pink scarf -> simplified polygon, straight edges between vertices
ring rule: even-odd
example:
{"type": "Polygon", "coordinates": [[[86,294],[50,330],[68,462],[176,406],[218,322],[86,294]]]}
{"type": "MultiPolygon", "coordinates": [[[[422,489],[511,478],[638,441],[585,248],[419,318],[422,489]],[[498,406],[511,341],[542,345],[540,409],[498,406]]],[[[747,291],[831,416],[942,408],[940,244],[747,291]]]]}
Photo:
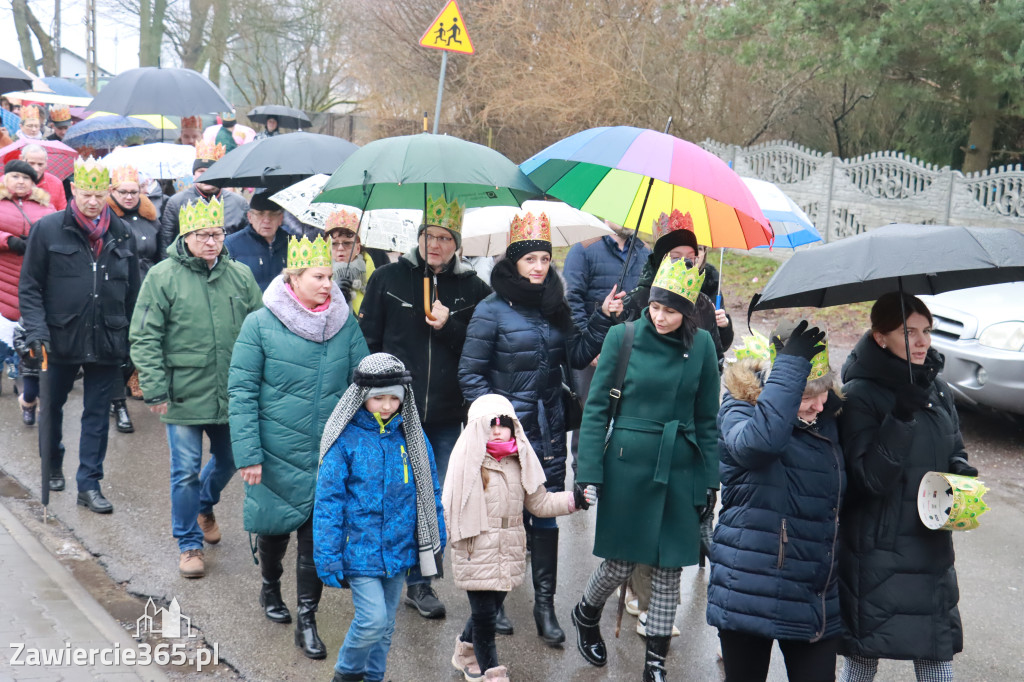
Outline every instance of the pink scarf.
{"type": "Polygon", "coordinates": [[[511,439],[506,441],[488,441],[486,444],[486,450],[495,460],[499,462],[505,457],[518,453],[517,443],[515,439],[511,439]]]}
{"type": "Polygon", "coordinates": [[[301,302],[300,300],[294,292],[290,284],[285,283],[285,288],[294,300],[301,306],[316,313],[322,312],[326,310],[330,307],[331,299],[329,295],[325,302],[319,305],[314,308],[310,308],[301,302]]]}

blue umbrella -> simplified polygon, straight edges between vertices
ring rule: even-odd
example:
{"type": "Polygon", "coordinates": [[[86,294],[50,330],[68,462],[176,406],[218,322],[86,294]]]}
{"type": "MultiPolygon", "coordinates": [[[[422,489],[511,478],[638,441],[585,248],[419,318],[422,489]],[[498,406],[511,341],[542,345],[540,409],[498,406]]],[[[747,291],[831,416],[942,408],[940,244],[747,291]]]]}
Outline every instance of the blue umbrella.
{"type": "Polygon", "coordinates": [[[63,78],[52,76],[42,77],[42,81],[48,85],[53,92],[60,95],[75,97],[92,97],[92,95],[83,87],[63,78]]]}
{"type": "Polygon", "coordinates": [[[63,141],[68,145],[76,148],[89,147],[96,149],[110,149],[131,142],[141,143],[158,139],[161,133],[159,129],[144,120],[130,117],[111,115],[88,119],[71,126],[63,141]]]}
{"type": "Polygon", "coordinates": [[[768,219],[775,235],[774,246],[792,248],[823,240],[821,236],[805,212],[775,184],[755,178],[742,177],[758,205],[768,219]]]}

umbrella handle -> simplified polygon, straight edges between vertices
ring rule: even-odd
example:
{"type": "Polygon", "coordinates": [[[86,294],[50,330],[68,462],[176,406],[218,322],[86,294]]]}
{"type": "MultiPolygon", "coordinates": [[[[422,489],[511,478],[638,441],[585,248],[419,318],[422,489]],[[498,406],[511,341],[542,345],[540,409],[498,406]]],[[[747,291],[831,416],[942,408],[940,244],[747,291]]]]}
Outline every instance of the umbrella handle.
{"type": "MultiPolygon", "coordinates": [[[[44,345],[40,345],[42,357],[41,362],[41,371],[48,371],[48,354],[44,345]]],[[[35,354],[33,350],[29,350],[29,356],[35,358],[35,354]]]]}
{"type": "Polygon", "coordinates": [[[424,308],[426,316],[430,321],[435,321],[436,319],[432,314],[432,308],[430,298],[430,278],[425,276],[424,279],[423,296],[424,308]]]}

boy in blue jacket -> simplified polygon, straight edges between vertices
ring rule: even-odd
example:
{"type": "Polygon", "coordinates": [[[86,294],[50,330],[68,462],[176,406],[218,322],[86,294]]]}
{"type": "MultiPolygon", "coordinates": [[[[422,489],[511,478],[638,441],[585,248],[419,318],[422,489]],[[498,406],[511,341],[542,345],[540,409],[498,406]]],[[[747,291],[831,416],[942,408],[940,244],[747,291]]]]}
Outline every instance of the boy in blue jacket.
{"type": "Polygon", "coordinates": [[[365,357],[355,370],[353,381],[328,420],[321,443],[321,459],[314,512],[314,556],[319,576],[327,586],[351,588],[355,614],[339,654],[333,681],[383,681],[402,586],[409,571],[418,571],[424,576],[441,576],[445,534],[441,493],[433,453],[420,425],[411,386],[411,376],[399,359],[384,352],[365,357]]]}

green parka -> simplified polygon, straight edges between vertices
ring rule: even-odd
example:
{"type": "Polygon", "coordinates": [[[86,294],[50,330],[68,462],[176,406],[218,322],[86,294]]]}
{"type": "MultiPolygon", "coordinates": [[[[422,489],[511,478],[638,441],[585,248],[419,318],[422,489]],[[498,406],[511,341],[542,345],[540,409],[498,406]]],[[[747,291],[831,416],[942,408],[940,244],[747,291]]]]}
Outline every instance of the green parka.
{"type": "Polygon", "coordinates": [[[714,344],[708,332],[698,328],[688,350],[677,334],[659,335],[645,310],[635,327],[635,336],[611,440],[604,444],[616,365],[624,334],[624,325],[613,326],[605,339],[586,404],[580,435],[577,482],[601,485],[594,550],[596,556],[668,568],[697,564],[699,545],[699,509],[706,505],[706,489],[719,487],[716,415],[719,407],[720,381],[714,344]]]}
{"type": "Polygon", "coordinates": [[[228,423],[228,372],[233,347],[246,316],[261,307],[261,293],[248,267],[230,259],[225,248],[212,270],[203,259],[190,255],[179,236],[166,249],[168,257],[150,269],[140,291],[130,327],[131,358],[139,372],[140,386],[148,406],[167,402],[169,411],[161,419],[166,423],[185,425],[224,424],[228,423]]]}

